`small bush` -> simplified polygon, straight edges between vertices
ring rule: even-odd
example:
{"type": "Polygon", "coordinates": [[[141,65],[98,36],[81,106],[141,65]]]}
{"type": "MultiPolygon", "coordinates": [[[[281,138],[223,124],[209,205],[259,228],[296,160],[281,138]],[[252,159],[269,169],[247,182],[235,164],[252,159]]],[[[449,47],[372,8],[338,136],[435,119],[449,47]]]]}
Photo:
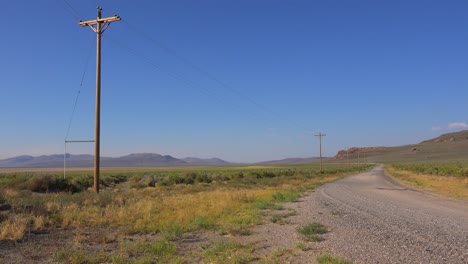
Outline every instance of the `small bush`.
{"type": "Polygon", "coordinates": [[[273,195],[273,200],[277,202],[297,202],[300,197],[300,196],[299,192],[293,191],[289,191],[287,192],[278,192],[274,194],[273,195]]]}
{"type": "Polygon", "coordinates": [[[137,175],[139,176],[134,176],[130,178],[129,183],[131,188],[139,189],[149,187],[155,187],[157,182],[157,178],[155,176],[151,175],[142,175],[144,176],[137,175]]]}
{"type": "Polygon", "coordinates": [[[28,189],[34,192],[53,192],[57,191],[68,190],[68,186],[69,186],[65,179],[61,178],[54,177],[50,175],[40,175],[42,176],[37,176],[30,179],[28,186],[28,189]]]}
{"type": "Polygon", "coordinates": [[[210,183],[212,182],[212,178],[207,174],[205,173],[201,173],[196,176],[195,181],[197,183],[210,183]]]}
{"type": "Polygon", "coordinates": [[[273,178],[277,176],[273,171],[264,171],[262,174],[262,178],[273,178]]]}
{"type": "Polygon", "coordinates": [[[188,174],[187,172],[184,178],[185,178],[185,183],[188,184],[194,184],[195,182],[196,176],[197,178],[197,173],[193,172],[189,172],[188,174]]]}
{"type": "Polygon", "coordinates": [[[177,174],[172,174],[174,175],[170,175],[169,178],[170,182],[172,182],[174,184],[178,184],[185,183],[184,179],[185,178],[177,174]]]}
{"type": "Polygon", "coordinates": [[[71,177],[69,180],[70,183],[70,187],[69,191],[74,193],[76,192],[80,192],[85,190],[92,186],[93,186],[94,182],[93,176],[89,175],[81,175],[79,176],[71,177]]]}

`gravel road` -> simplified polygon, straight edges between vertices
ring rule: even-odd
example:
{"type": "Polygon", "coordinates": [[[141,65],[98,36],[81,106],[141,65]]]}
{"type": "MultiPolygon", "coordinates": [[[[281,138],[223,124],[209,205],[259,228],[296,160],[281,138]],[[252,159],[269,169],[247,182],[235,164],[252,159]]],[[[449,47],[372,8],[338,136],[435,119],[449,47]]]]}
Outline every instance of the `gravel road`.
{"type": "Polygon", "coordinates": [[[332,231],[325,236],[325,240],[319,247],[357,263],[468,263],[468,201],[451,199],[423,192],[405,187],[397,183],[384,174],[383,166],[379,166],[369,172],[351,176],[339,181],[325,185],[317,189],[315,193],[307,197],[300,207],[301,220],[297,222],[316,221],[325,224],[332,231]]]}

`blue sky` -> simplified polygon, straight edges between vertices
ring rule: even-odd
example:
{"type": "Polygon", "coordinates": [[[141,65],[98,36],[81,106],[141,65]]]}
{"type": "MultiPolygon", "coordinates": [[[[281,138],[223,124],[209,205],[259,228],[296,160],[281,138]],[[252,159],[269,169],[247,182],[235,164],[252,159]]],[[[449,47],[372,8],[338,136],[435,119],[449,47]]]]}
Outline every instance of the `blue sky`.
{"type": "MultiPolygon", "coordinates": [[[[232,161],[253,161],[318,155],[318,140],[313,135],[319,131],[326,133],[323,144],[325,155],[334,155],[339,149],[354,146],[395,145],[414,143],[445,133],[468,128],[468,21],[466,1],[237,1],[91,1],[65,0],[35,1],[18,0],[4,2],[0,13],[0,30],[3,36],[0,46],[0,92],[0,159],[23,154],[44,154],[63,153],[63,143],[74,102],[85,69],[85,77],[68,139],[92,139],[94,132],[95,35],[90,29],[78,26],[77,19],[95,19],[97,5],[103,5],[103,16],[120,15],[124,21],[113,23],[103,35],[102,70],[102,156],[117,156],[139,152],[151,152],[176,156],[218,157],[232,161]]],[[[69,153],[93,153],[92,144],[69,145],[69,153]]]]}

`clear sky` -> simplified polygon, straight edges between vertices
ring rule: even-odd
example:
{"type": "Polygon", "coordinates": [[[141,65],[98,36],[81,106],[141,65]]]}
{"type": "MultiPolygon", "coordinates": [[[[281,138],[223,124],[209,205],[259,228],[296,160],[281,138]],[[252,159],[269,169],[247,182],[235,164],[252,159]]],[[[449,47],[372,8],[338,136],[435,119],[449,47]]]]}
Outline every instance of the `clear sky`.
{"type": "MultiPolygon", "coordinates": [[[[120,15],[123,21],[113,23],[103,35],[102,58],[102,156],[116,156],[140,152],[151,152],[176,156],[218,157],[231,161],[253,161],[318,155],[318,139],[313,135],[320,131],[327,134],[323,142],[325,155],[333,155],[340,149],[353,146],[396,145],[418,142],[444,133],[468,128],[468,2],[464,0],[312,1],[241,0],[237,1],[201,0],[142,1],[16,0],[2,2],[0,13],[0,73],[0,159],[28,153],[33,155],[63,153],[63,144],[74,102],[84,71],[84,80],[68,139],[92,139],[94,134],[95,33],[91,29],[78,26],[78,19],[88,20],[96,18],[96,5],[103,5],[103,16],[120,15]]],[[[73,154],[93,153],[93,144],[70,145],[68,151],[73,154]]]]}

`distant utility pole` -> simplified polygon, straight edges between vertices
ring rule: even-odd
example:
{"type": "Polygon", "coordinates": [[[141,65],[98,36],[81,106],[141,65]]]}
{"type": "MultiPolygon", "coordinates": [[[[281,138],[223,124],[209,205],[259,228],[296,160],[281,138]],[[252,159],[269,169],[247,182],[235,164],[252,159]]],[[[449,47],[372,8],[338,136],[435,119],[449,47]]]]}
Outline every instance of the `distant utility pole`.
{"type": "Polygon", "coordinates": [[[358,155],[358,165],[360,165],[360,148],[357,149],[358,155]]]}
{"type": "Polygon", "coordinates": [[[83,21],[79,20],[79,25],[84,26],[82,27],[88,26],[95,32],[97,36],[96,59],[96,92],[95,115],[95,146],[94,169],[94,191],[99,194],[99,185],[100,163],[100,120],[101,82],[101,36],[111,23],[122,19],[119,16],[115,15],[111,17],[101,18],[101,13],[102,9],[99,5],[97,8],[97,17],[95,20],[83,21]]]}
{"type": "Polygon", "coordinates": [[[350,165],[349,162],[349,146],[347,149],[347,165],[349,166],[350,165]]]}
{"type": "Polygon", "coordinates": [[[322,137],[326,136],[326,134],[322,134],[320,131],[319,134],[315,135],[315,136],[319,137],[320,147],[320,171],[322,171],[322,137]]]}

